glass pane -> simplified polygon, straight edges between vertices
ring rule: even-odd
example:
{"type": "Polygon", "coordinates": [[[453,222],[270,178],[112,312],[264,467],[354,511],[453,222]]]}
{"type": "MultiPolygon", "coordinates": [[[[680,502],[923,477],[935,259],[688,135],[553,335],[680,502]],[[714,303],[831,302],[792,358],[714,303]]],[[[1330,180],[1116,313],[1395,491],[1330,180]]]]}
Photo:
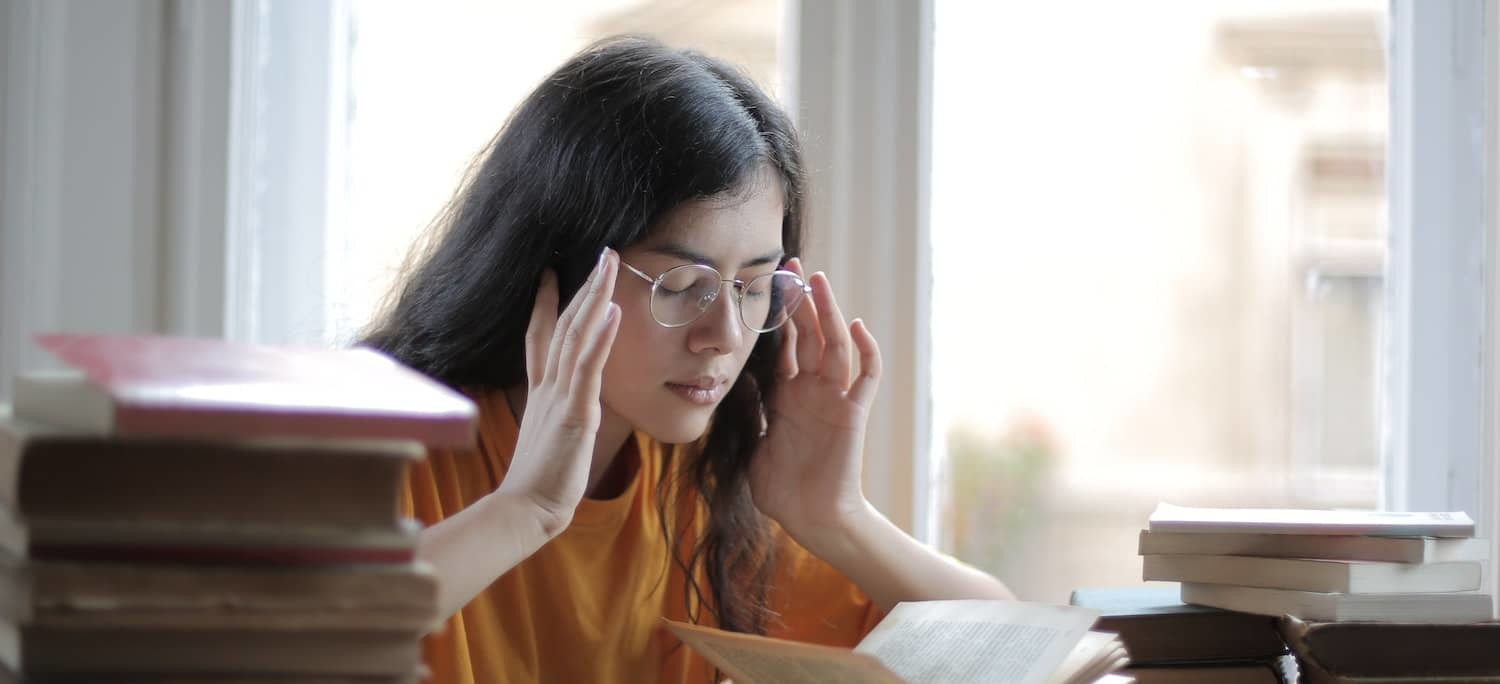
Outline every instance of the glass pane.
{"type": "Polygon", "coordinates": [[[564,2],[516,3],[449,0],[416,3],[375,0],[353,0],[350,13],[349,70],[346,89],[334,95],[350,99],[346,139],[331,141],[343,151],[345,171],[331,183],[330,193],[342,206],[329,237],[330,313],[336,343],[349,342],[369,320],[396,277],[408,248],[452,195],[470,161],[498,130],[508,114],[541,79],[576,51],[599,38],[620,33],[647,32],[672,45],[702,49],[746,68],[757,81],[775,93],[780,86],[779,47],[782,8],[780,0],[737,0],[689,5],[669,0],[584,0],[564,2]]]}
{"type": "Polygon", "coordinates": [[[1381,278],[1384,269],[1385,3],[1371,1],[1080,3],[977,3],[937,0],[932,177],[934,429],[940,538],[958,556],[1000,575],[1024,598],[1065,602],[1072,588],[1139,583],[1136,534],[1158,500],[1191,505],[1375,506],[1381,278]]]}

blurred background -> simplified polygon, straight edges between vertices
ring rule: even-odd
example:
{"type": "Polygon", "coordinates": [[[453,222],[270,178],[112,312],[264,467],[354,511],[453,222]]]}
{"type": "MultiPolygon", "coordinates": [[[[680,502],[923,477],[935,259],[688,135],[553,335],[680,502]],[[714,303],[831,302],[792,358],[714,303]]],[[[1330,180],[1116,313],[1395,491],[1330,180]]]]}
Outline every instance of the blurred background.
{"type": "MultiPolygon", "coordinates": [[[[1168,2],[1150,13],[1122,3],[987,3],[941,0],[935,3],[932,190],[932,389],[940,541],[949,551],[1004,578],[1024,597],[1063,601],[1073,587],[1138,581],[1134,534],[1159,498],[1187,504],[1375,507],[1378,501],[1377,371],[1384,266],[1385,4],[1377,2],[1168,2]]],[[[415,4],[357,0],[350,5],[349,101],[341,289],[331,292],[334,341],[351,340],[396,276],[404,250],[452,192],[470,158],[521,98],[554,66],[591,40],[621,32],[646,32],[740,62],[769,90],[781,87],[783,7],[775,0],[548,3],[521,23],[504,4],[461,2],[415,4]]]]}
{"type": "MultiPolygon", "coordinates": [[[[1071,588],[1138,583],[1137,533],[1155,504],[1376,508],[1385,505],[1388,276],[1389,3],[1364,0],[1158,0],[1151,2],[1000,3],[932,0],[920,115],[913,126],[924,155],[892,172],[920,188],[907,225],[922,253],[915,275],[837,248],[858,231],[838,227],[823,265],[850,296],[907,301],[875,331],[904,372],[885,384],[891,415],[915,415],[898,444],[872,462],[872,489],[908,513],[893,518],[956,556],[1002,577],[1025,599],[1065,601],[1071,588]],[[907,340],[904,317],[924,327],[907,340]]],[[[175,330],[277,342],[348,345],[377,313],[410,248],[451,195],[469,164],[524,95],[567,56],[601,36],[640,31],[741,64],[805,123],[819,191],[838,194],[836,166],[816,151],[841,140],[813,116],[825,95],[812,80],[808,5],[790,0],[580,0],[546,3],[380,0],[102,3],[5,0],[0,36],[43,31],[6,49],[12,122],[5,133],[7,265],[35,257],[67,261],[71,243],[16,228],[35,221],[107,222],[110,216],[45,197],[30,172],[49,172],[45,138],[98,127],[48,119],[46,108],[17,102],[17,92],[60,102],[84,85],[47,76],[73,73],[46,31],[84,41],[124,22],[153,22],[120,48],[141,61],[92,78],[158,89],[125,110],[115,132],[143,145],[111,166],[77,171],[130,177],[143,155],[158,165],[126,190],[131,198],[167,196],[167,203],[130,221],[157,246],[141,252],[128,237],[94,245],[129,262],[124,278],[167,273],[144,286],[149,302],[104,300],[59,279],[44,310],[12,267],[5,310],[24,325],[175,330]],[[232,188],[214,204],[191,190],[204,184],[232,188]],[[220,217],[227,230],[199,233],[200,216],[220,217]],[[204,36],[255,36],[219,47],[204,36]],[[165,77],[141,76],[164,62],[165,77]]],[[[18,327],[0,336],[0,372],[46,362],[27,350],[18,327]]],[[[907,64],[863,66],[828,62],[871,78],[835,88],[878,88],[887,75],[901,83],[907,64]]]]}

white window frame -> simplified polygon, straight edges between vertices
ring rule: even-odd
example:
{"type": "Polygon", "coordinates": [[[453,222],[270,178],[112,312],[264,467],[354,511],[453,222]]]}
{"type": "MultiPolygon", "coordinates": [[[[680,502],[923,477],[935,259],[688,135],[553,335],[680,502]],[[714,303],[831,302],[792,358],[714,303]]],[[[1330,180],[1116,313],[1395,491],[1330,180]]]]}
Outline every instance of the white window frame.
{"type": "Polygon", "coordinates": [[[1500,585],[1500,509],[1500,277],[1496,277],[1500,270],[1500,3],[1493,0],[1485,7],[1485,53],[1486,115],[1485,208],[1485,257],[1488,268],[1485,275],[1484,343],[1484,393],[1481,414],[1483,418],[1483,442],[1480,454],[1479,480],[1482,490],[1480,517],[1481,532],[1490,538],[1489,573],[1485,589],[1493,594],[1500,585]]]}
{"type": "Polygon", "coordinates": [[[164,173],[169,153],[164,150],[177,139],[165,129],[164,79],[166,4],[151,0],[89,3],[72,0],[0,0],[0,53],[0,175],[5,181],[0,191],[0,403],[9,399],[12,377],[20,370],[53,364],[30,340],[36,332],[60,330],[155,332],[165,328],[163,299],[171,292],[162,279],[164,173]]]}
{"type": "Polygon", "coordinates": [[[867,430],[864,471],[865,496],[892,521],[927,542],[936,538],[931,491],[930,301],[931,283],[929,224],[933,0],[787,0],[791,5],[784,44],[787,102],[803,137],[809,184],[805,260],[812,268],[828,271],[846,316],[863,318],[881,345],[884,379],[867,430]]]}
{"type": "MultiPolygon", "coordinates": [[[[1481,535],[1496,538],[1500,442],[1496,408],[1500,408],[1500,288],[1495,273],[1500,264],[1500,234],[1497,230],[1497,159],[1500,134],[1496,119],[1500,1],[1492,0],[1453,0],[1449,2],[1392,1],[1390,43],[1391,123],[1389,187],[1391,256],[1388,273],[1388,344],[1384,506],[1391,510],[1463,510],[1475,518],[1481,535]]],[[[1493,563],[1484,583],[1488,590],[1497,586],[1493,563]]]]}

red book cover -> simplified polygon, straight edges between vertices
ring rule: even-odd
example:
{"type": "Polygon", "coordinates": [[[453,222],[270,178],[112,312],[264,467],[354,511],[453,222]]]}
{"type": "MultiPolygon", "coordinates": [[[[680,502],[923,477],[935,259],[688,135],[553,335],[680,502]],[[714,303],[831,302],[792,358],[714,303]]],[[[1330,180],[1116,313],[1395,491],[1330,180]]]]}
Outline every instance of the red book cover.
{"type": "Polygon", "coordinates": [[[474,443],[476,408],[467,397],[371,349],[328,349],[262,346],[214,339],[136,335],[50,334],[36,337],[41,346],[83,374],[84,378],[21,376],[15,388],[15,414],[19,417],[112,435],[198,438],[295,437],[415,440],[436,447],[469,447],[474,443]]]}

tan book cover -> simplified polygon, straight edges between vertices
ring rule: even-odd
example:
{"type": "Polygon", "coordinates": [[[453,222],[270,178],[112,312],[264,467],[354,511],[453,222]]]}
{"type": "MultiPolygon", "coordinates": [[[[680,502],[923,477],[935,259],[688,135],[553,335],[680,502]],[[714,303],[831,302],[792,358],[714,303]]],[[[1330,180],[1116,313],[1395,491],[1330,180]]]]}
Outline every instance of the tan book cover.
{"type": "Polygon", "coordinates": [[[1164,555],[1143,557],[1143,580],[1154,580],[1232,585],[1305,591],[1372,594],[1385,593],[1460,592],[1480,589],[1482,563],[1475,561],[1423,564],[1307,559],[1265,558],[1244,556],[1164,555]]]}
{"type": "Polygon", "coordinates": [[[1140,555],[1219,555],[1422,563],[1466,561],[1482,561],[1488,558],[1489,540],[1480,538],[1387,537],[1340,535],[1169,532],[1141,530],[1137,548],[1140,555]]]}
{"type": "Polygon", "coordinates": [[[1011,601],[955,600],[899,603],[854,650],[835,648],[730,632],[670,621],[666,625],[676,636],[730,676],[736,684],[788,684],[832,682],[911,683],[957,684],[1002,681],[1023,684],[1069,684],[1099,681],[1128,662],[1125,651],[1113,635],[1088,630],[1098,616],[1097,611],[1075,607],[1011,601]]]}
{"type": "Polygon", "coordinates": [[[313,525],[354,529],[393,530],[402,522],[398,502],[407,467],[426,455],[421,443],[408,440],[254,438],[118,438],[55,427],[10,416],[0,407],[0,503],[22,519],[107,520],[119,522],[272,525],[313,525]]]}
{"type": "Polygon", "coordinates": [[[419,634],[441,627],[437,609],[437,578],[430,566],[422,563],[398,564],[264,567],[163,565],[107,563],[18,562],[11,558],[0,569],[0,619],[28,627],[67,629],[262,630],[383,631],[419,634]]]}

